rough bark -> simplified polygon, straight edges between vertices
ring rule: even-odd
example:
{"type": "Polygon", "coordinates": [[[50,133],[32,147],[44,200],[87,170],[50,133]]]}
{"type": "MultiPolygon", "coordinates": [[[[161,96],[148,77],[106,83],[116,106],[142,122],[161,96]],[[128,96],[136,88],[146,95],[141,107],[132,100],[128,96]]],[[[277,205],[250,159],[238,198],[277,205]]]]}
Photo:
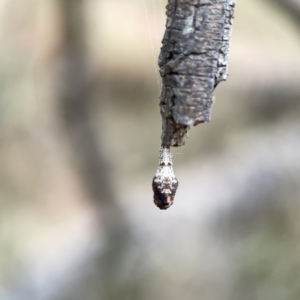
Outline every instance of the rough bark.
{"type": "Polygon", "coordinates": [[[227,76],[228,54],[231,28],[234,9],[234,0],[169,0],[167,7],[167,23],[159,60],[160,73],[162,78],[163,84],[160,100],[160,107],[162,118],[162,148],[184,146],[190,126],[210,121],[210,111],[213,101],[213,91],[219,82],[226,80],[227,76]]]}

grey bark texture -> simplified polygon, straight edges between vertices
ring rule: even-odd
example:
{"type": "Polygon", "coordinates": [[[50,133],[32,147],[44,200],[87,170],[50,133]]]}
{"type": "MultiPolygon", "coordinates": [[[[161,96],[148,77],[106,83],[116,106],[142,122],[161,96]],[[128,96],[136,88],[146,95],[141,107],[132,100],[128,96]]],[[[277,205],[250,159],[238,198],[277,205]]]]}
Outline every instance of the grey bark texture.
{"type": "Polygon", "coordinates": [[[235,5],[234,0],[169,0],[167,7],[167,18],[166,29],[159,58],[159,66],[163,84],[160,99],[160,108],[162,119],[162,148],[184,146],[190,126],[209,121],[211,107],[213,103],[213,92],[218,83],[226,80],[227,76],[228,55],[232,21],[235,5]]]}

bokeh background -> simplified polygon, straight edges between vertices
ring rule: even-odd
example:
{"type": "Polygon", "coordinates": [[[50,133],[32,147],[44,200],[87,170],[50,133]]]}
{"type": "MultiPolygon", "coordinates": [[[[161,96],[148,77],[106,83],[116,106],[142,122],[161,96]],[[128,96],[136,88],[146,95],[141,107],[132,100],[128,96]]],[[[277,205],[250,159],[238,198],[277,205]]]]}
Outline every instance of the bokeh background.
{"type": "Polygon", "coordinates": [[[153,203],[151,182],[156,169],[161,130],[161,123],[158,105],[161,81],[158,72],[157,59],[164,30],[166,0],[0,0],[0,300],[131,300],[176,299],[229,300],[300,300],[300,294],[300,49],[300,0],[237,0],[230,55],[228,80],[217,87],[211,122],[191,129],[186,147],[173,149],[174,171],[180,183],[174,204],[168,211],[160,211],[153,203]]]}

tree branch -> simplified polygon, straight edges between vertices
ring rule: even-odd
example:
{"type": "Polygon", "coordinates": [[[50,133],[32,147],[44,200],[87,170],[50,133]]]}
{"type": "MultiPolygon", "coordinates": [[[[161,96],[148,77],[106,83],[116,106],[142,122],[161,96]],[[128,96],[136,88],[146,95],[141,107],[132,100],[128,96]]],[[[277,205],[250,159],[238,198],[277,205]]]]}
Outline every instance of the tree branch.
{"type": "Polygon", "coordinates": [[[210,112],[213,101],[213,92],[216,86],[227,78],[228,55],[232,21],[234,10],[234,0],[169,0],[167,7],[167,18],[166,29],[159,59],[160,72],[163,84],[160,99],[160,110],[162,118],[162,128],[161,145],[158,169],[153,179],[152,186],[154,194],[154,203],[161,209],[166,209],[172,205],[178,185],[178,181],[173,172],[170,147],[183,146],[187,137],[187,133],[191,126],[210,121],[210,112]]]}
{"type": "Polygon", "coordinates": [[[210,111],[213,101],[213,91],[220,81],[226,80],[230,36],[234,6],[234,0],[169,0],[167,7],[167,23],[159,60],[160,73],[163,81],[163,85],[160,100],[160,108],[163,122],[162,147],[183,146],[190,126],[210,121],[210,111]]]}

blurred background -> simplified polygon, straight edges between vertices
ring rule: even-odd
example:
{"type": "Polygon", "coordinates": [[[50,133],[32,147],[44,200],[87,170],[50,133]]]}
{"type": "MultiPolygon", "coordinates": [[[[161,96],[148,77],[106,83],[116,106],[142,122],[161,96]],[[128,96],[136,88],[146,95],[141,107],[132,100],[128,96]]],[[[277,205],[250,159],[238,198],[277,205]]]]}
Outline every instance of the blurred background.
{"type": "Polygon", "coordinates": [[[165,23],[166,0],[0,0],[0,243],[0,300],[94,300],[129,299],[150,300],[154,299],[251,300],[300,300],[300,71],[300,0],[237,0],[230,55],[228,80],[217,87],[211,122],[191,129],[185,148],[173,148],[174,171],[180,183],[174,204],[168,211],[160,211],[153,203],[151,182],[156,170],[161,131],[161,121],[158,104],[161,85],[157,64],[165,23]]]}

